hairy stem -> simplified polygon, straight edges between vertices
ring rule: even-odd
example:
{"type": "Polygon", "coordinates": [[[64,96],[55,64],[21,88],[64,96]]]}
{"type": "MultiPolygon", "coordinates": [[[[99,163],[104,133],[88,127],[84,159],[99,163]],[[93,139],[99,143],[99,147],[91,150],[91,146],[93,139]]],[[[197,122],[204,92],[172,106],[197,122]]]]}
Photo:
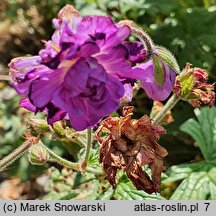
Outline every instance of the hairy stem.
{"type": "Polygon", "coordinates": [[[50,157],[50,161],[53,162],[60,164],[62,166],[73,169],[77,171],[81,171],[82,169],[82,163],[74,163],[63,158],[59,156],[48,148],[42,143],[41,144],[46,150],[49,153],[50,157]]]}
{"type": "Polygon", "coordinates": [[[180,99],[179,97],[174,94],[171,97],[164,106],[162,110],[153,118],[153,121],[154,123],[158,123],[159,124],[165,115],[167,111],[171,110],[177,103],[180,99]]]}
{"type": "Polygon", "coordinates": [[[68,168],[74,169],[74,170],[78,171],[82,171],[86,169],[87,168],[87,164],[89,159],[91,146],[92,140],[92,132],[90,127],[87,131],[87,141],[85,157],[83,161],[76,163],[69,161],[59,156],[52,151],[43,144],[42,144],[45,149],[46,149],[49,154],[51,159],[50,160],[51,162],[55,162],[59,164],[68,168]]]}
{"type": "Polygon", "coordinates": [[[34,143],[32,140],[28,140],[26,141],[20,146],[11,153],[2,159],[0,161],[0,171],[3,171],[10,165],[22,156],[34,143]]]}
{"type": "Polygon", "coordinates": [[[132,34],[139,39],[142,43],[144,47],[146,47],[147,53],[146,60],[147,58],[146,62],[153,54],[154,50],[154,46],[152,41],[150,37],[144,30],[137,26],[134,23],[130,26],[132,34]]]}
{"type": "Polygon", "coordinates": [[[154,44],[152,40],[148,34],[140,27],[136,25],[133,21],[129,20],[123,20],[118,23],[119,26],[123,26],[125,25],[129,27],[131,31],[132,35],[133,35],[139,39],[142,43],[144,47],[145,47],[147,52],[146,61],[150,60],[149,59],[153,54],[155,49],[154,44]]]}
{"type": "Polygon", "coordinates": [[[85,159],[86,163],[87,163],[89,159],[91,146],[92,142],[92,132],[91,128],[88,128],[87,131],[87,143],[86,148],[85,159]]]}

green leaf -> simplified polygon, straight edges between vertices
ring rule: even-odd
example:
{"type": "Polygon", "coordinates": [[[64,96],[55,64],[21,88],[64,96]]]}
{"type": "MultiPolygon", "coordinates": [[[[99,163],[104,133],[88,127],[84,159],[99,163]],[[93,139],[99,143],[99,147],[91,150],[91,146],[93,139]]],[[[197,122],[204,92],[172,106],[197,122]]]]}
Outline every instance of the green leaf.
{"type": "Polygon", "coordinates": [[[196,108],[194,112],[198,120],[190,119],[187,121],[182,125],[181,125],[180,129],[188,134],[193,137],[200,149],[204,157],[207,161],[212,161],[216,160],[216,107],[212,108],[205,107],[200,110],[196,108]]]}
{"type": "Polygon", "coordinates": [[[216,167],[213,167],[207,171],[198,170],[200,171],[190,173],[188,177],[183,181],[173,194],[170,199],[175,200],[179,200],[183,199],[190,200],[195,200],[202,199],[200,200],[211,199],[216,199],[216,167]]]}
{"type": "Polygon", "coordinates": [[[164,183],[169,182],[173,182],[187,178],[191,173],[196,172],[200,170],[203,170],[208,169],[208,166],[205,161],[201,161],[201,162],[189,164],[183,164],[175,166],[170,167],[166,173],[169,176],[162,182],[164,183]]]}
{"type": "Polygon", "coordinates": [[[76,192],[73,192],[59,198],[59,200],[70,200],[74,198],[79,194],[77,190],[76,192]]]}
{"type": "Polygon", "coordinates": [[[190,173],[189,177],[184,180],[173,194],[170,199],[173,200],[183,200],[181,199],[188,200],[204,200],[208,198],[209,190],[208,182],[209,180],[206,172],[195,172],[191,174],[190,173]]]}
{"type": "Polygon", "coordinates": [[[152,57],[154,68],[154,78],[157,83],[161,86],[163,86],[164,82],[165,78],[164,80],[164,68],[162,62],[159,57],[155,56],[152,57]]]}
{"type": "Polygon", "coordinates": [[[163,47],[157,46],[156,48],[158,52],[159,56],[158,57],[166,63],[178,74],[180,73],[180,69],[178,65],[177,61],[170,51],[167,49],[163,47]]]}
{"type": "Polygon", "coordinates": [[[110,200],[112,197],[114,193],[114,190],[110,187],[108,190],[101,194],[97,197],[97,200],[110,200]]]}
{"type": "Polygon", "coordinates": [[[115,190],[114,195],[113,195],[115,199],[120,200],[161,200],[166,199],[158,194],[151,194],[151,195],[144,192],[145,191],[138,190],[134,187],[130,180],[128,179],[126,175],[123,175],[121,179],[119,179],[119,182],[115,190]]]}
{"type": "Polygon", "coordinates": [[[193,137],[200,149],[205,159],[201,162],[190,164],[184,164],[176,166],[172,166],[166,173],[168,177],[162,182],[171,182],[181,180],[183,180],[179,186],[172,195],[169,199],[179,200],[183,199],[188,200],[203,199],[201,200],[210,199],[216,199],[216,107],[212,108],[205,107],[200,110],[195,108],[195,114],[198,120],[190,119],[187,121],[180,127],[182,131],[186,132],[193,137]]]}

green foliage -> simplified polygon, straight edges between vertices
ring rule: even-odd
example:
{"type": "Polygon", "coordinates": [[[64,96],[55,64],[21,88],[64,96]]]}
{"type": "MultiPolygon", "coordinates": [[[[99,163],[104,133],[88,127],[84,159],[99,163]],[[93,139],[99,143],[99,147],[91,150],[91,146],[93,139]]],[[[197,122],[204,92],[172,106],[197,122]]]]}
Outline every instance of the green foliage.
{"type": "Polygon", "coordinates": [[[164,198],[158,194],[154,194],[150,195],[146,193],[145,192],[140,190],[140,191],[135,188],[131,182],[127,177],[126,175],[122,175],[122,176],[119,180],[118,184],[114,192],[113,197],[118,200],[164,200],[164,198]]]}
{"type": "Polygon", "coordinates": [[[42,199],[62,199],[66,200],[71,199],[77,199],[100,200],[108,200],[112,199],[123,200],[163,200],[164,198],[158,194],[154,194],[150,195],[142,191],[136,189],[131,182],[123,172],[124,171],[119,171],[118,174],[119,180],[116,188],[114,190],[110,185],[105,179],[104,173],[101,170],[98,160],[99,153],[97,149],[92,151],[89,163],[88,169],[82,174],[77,172],[73,172],[70,170],[64,169],[60,171],[53,167],[50,170],[50,180],[46,186],[47,194],[42,199]],[[85,190],[82,189],[85,188],[85,190]]]}
{"type": "Polygon", "coordinates": [[[194,111],[198,121],[194,120],[195,119],[190,119],[183,124],[180,129],[188,134],[193,137],[200,149],[206,161],[210,161],[212,162],[216,160],[216,108],[210,108],[206,107],[201,109],[195,109],[195,111],[194,111]]]}
{"type": "Polygon", "coordinates": [[[154,78],[158,85],[159,84],[161,86],[163,86],[165,78],[164,80],[164,77],[165,75],[162,62],[159,57],[155,56],[152,57],[152,58],[154,66],[154,78]]]}
{"type": "Polygon", "coordinates": [[[187,120],[181,127],[181,130],[187,133],[193,137],[200,149],[205,160],[190,164],[183,164],[171,167],[167,172],[168,178],[163,181],[166,182],[172,182],[176,181],[183,180],[179,186],[175,191],[170,198],[171,199],[216,199],[215,193],[216,185],[215,177],[216,173],[216,108],[211,108],[205,107],[200,110],[195,108],[195,113],[197,120],[191,119],[187,120]]]}

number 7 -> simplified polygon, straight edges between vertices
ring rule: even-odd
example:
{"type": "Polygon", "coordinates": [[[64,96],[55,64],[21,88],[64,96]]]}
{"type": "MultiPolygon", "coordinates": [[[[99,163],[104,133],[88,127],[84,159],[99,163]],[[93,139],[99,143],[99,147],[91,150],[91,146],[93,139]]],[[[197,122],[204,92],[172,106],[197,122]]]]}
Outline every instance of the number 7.
{"type": "Polygon", "coordinates": [[[211,203],[204,203],[206,206],[205,211],[207,211],[210,204],[211,203]]]}

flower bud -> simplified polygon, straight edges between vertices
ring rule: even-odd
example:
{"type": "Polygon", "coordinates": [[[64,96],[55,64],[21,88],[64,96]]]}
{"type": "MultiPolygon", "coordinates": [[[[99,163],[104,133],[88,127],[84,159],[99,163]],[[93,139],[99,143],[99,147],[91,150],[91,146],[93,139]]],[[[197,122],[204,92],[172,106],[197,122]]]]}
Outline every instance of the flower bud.
{"type": "Polygon", "coordinates": [[[53,125],[53,129],[55,132],[59,137],[65,137],[65,130],[61,121],[57,121],[59,122],[55,122],[53,125]]]}
{"type": "Polygon", "coordinates": [[[40,119],[31,119],[29,125],[30,130],[33,132],[37,133],[41,133],[46,132],[49,128],[49,127],[46,120],[40,119]]]}
{"type": "Polygon", "coordinates": [[[41,143],[39,143],[34,145],[29,149],[28,154],[28,158],[30,163],[34,165],[44,165],[48,160],[49,162],[49,158],[50,158],[49,154],[46,149],[45,149],[41,143]]]}

